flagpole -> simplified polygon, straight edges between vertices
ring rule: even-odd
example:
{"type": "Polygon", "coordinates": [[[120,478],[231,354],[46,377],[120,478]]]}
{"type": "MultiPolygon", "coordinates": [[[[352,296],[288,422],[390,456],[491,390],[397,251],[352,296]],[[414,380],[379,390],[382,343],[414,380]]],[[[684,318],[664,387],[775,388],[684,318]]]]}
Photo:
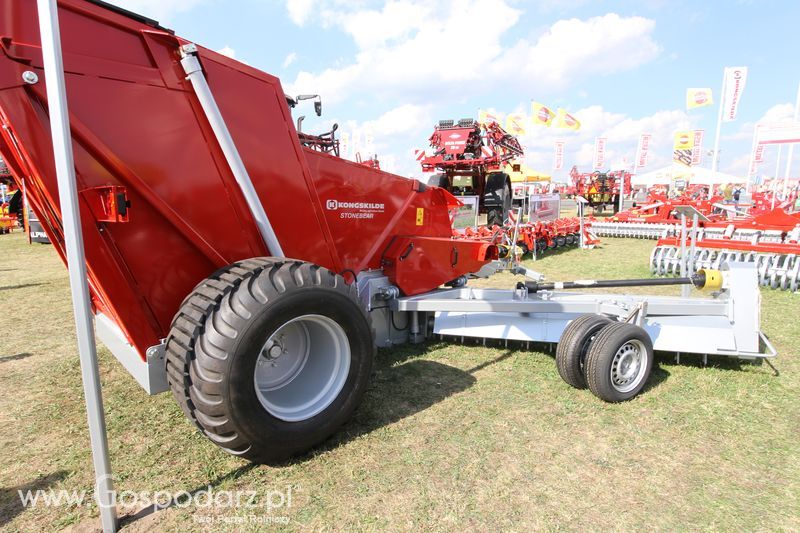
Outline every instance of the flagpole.
{"type": "MultiPolygon", "coordinates": [[[[789,144],[787,156],[786,167],[784,177],[783,193],[784,197],[787,195],[788,187],[788,183],[790,175],[793,156],[794,144],[789,144]]],[[[798,88],[794,111],[794,122],[798,122],[798,118],[800,117],[800,82],[798,88]]]]}
{"type": "Polygon", "coordinates": [[[725,96],[727,72],[727,66],[723,70],[723,77],[722,86],[719,99],[719,106],[718,117],[716,127],[716,133],[713,153],[712,168],[712,172],[717,172],[719,164],[719,150],[721,127],[725,101],[725,96]]]}
{"type": "MultiPolygon", "coordinates": [[[[775,170],[771,188],[772,190],[772,196],[771,209],[775,208],[778,184],[778,178],[780,167],[782,151],[782,144],[779,144],[775,170]]],[[[786,193],[785,188],[783,193],[784,197],[786,193]]]]}

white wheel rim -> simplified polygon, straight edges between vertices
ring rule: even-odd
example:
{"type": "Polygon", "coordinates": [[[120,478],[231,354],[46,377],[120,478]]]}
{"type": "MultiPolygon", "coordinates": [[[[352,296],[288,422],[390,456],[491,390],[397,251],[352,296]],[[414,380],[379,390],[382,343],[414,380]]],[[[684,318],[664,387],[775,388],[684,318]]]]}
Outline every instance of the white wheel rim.
{"type": "Polygon", "coordinates": [[[613,358],[610,370],[611,385],[617,391],[621,393],[627,393],[639,386],[644,379],[648,363],[649,354],[644,344],[640,341],[636,339],[632,339],[623,344],[617,351],[613,358]]]}
{"type": "Polygon", "coordinates": [[[318,414],[330,405],[339,395],[347,379],[351,362],[350,344],[343,328],[331,318],[320,315],[303,315],[287,322],[277,329],[264,344],[259,355],[254,373],[255,390],[260,403],[272,416],[290,422],[306,420],[318,414]]]}

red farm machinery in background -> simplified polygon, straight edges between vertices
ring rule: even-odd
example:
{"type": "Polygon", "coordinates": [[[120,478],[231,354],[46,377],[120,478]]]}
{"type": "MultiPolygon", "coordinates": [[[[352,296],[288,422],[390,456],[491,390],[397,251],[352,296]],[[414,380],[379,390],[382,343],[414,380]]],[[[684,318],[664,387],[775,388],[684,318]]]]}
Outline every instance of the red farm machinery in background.
{"type": "MultiPolygon", "coordinates": [[[[517,140],[494,122],[481,127],[472,120],[440,123],[430,141],[436,152],[422,161],[436,187],[379,170],[377,163],[361,164],[340,159],[335,129],[317,136],[297,130],[290,108],[303,98],[287,98],[277,77],[185,40],[150,19],[97,0],[59,0],[64,87],[53,73],[54,46],[42,48],[36,1],[0,0],[0,153],[16,183],[24,176],[27,199],[58,254],[65,259],[67,225],[60,206],[60,190],[77,189],[77,211],[64,204],[79,220],[96,334],[148,394],[170,391],[192,424],[224,451],[249,460],[274,463],[303,452],[325,440],[352,416],[368,387],[375,350],[438,335],[559,344],[555,362],[564,381],[612,403],[627,400],[642,392],[652,369],[655,349],[753,359],[776,355],[760,339],[757,288],[752,267],[725,264],[725,272],[672,280],[589,280],[549,283],[517,264],[501,261],[502,246],[482,235],[453,239],[450,212],[462,203],[448,191],[478,194],[491,224],[503,224],[511,205],[511,185],[501,166],[523,152],[517,140]],[[596,293],[564,293],[564,289],[672,284],[719,290],[703,299],[596,293]],[[527,278],[510,289],[465,288],[469,279],[488,276],[501,268],[527,278]],[[73,166],[75,182],[59,190],[54,150],[73,166]],[[51,136],[51,126],[68,118],[67,139],[51,136]],[[68,109],[47,97],[53,88],[64,89],[68,109]],[[699,338],[685,333],[700,324],[710,333],[699,338]],[[620,374],[619,353],[626,353],[625,372],[620,374]],[[605,343],[589,345],[592,338],[607,334],[605,343]],[[59,140],[72,144],[72,156],[59,140]]],[[[516,242],[551,247],[576,239],[579,220],[519,231],[516,242]]]]}
{"type": "Polygon", "coordinates": [[[428,178],[428,184],[443,188],[457,196],[477,195],[479,199],[480,213],[486,213],[488,226],[502,226],[512,205],[513,194],[510,176],[502,171],[505,164],[525,154],[517,138],[504,130],[500,125],[493,121],[482,125],[472,119],[462,119],[456,122],[452,120],[441,120],[428,140],[434,154],[417,153],[424,173],[436,172],[428,178]]]}
{"type": "Polygon", "coordinates": [[[22,190],[18,187],[5,163],[0,158],[0,234],[9,233],[14,229],[23,225],[24,215],[23,217],[24,207],[22,196],[22,190]]]}
{"type": "Polygon", "coordinates": [[[620,195],[626,196],[631,193],[631,174],[626,171],[618,171],[582,173],[578,171],[577,166],[573,166],[570,172],[570,177],[572,181],[572,187],[569,191],[574,195],[582,196],[588,201],[588,205],[597,214],[602,213],[606,207],[610,207],[615,214],[619,211],[620,195]]]}
{"type": "Polygon", "coordinates": [[[773,210],[771,198],[760,193],[756,194],[748,205],[724,202],[722,195],[712,195],[710,188],[704,185],[691,185],[680,195],[673,198],[662,192],[650,191],[644,203],[605,219],[590,220],[593,231],[599,236],[659,239],[650,257],[651,272],[660,275],[678,275],[682,262],[688,263],[688,268],[713,268],[729,260],[755,263],[760,284],[777,289],[797,291],[800,287],[800,213],[789,213],[787,209],[792,200],[777,203],[773,210]],[[698,214],[697,229],[693,229],[693,216],[686,219],[686,258],[681,253],[682,227],[680,212],[687,208],[698,214]]]}

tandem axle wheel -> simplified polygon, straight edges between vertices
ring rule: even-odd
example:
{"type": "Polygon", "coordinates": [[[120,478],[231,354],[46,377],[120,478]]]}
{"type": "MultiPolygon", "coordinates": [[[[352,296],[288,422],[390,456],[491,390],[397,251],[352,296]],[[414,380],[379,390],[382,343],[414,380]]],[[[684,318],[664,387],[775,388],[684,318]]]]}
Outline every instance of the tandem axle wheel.
{"type": "Polygon", "coordinates": [[[596,396],[605,401],[614,403],[628,400],[636,396],[644,387],[651,373],[654,359],[652,342],[646,331],[638,326],[622,322],[615,322],[602,315],[588,314],[575,319],[563,332],[557,349],[556,360],[558,371],[564,381],[573,387],[581,389],[588,387],[596,396]]]}

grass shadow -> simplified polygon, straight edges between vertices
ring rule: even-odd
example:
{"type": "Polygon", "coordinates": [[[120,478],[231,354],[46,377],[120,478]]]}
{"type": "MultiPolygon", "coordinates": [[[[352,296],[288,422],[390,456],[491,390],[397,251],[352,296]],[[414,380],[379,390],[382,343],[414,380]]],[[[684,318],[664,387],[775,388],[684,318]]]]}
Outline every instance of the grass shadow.
{"type": "Polygon", "coordinates": [[[44,285],[43,283],[25,283],[21,284],[4,286],[0,286],[0,291],[20,289],[23,288],[34,287],[44,285]]]}
{"type": "Polygon", "coordinates": [[[34,354],[27,352],[17,354],[5,356],[0,356],[0,363],[24,359],[32,356],[34,354]]]}
{"type": "Polygon", "coordinates": [[[34,496],[36,492],[46,490],[61,481],[67,478],[69,474],[67,471],[58,471],[42,477],[40,477],[24,485],[7,488],[0,488],[0,528],[11,522],[14,518],[23,512],[26,508],[22,501],[20,493],[24,495],[29,492],[34,496]]]}

